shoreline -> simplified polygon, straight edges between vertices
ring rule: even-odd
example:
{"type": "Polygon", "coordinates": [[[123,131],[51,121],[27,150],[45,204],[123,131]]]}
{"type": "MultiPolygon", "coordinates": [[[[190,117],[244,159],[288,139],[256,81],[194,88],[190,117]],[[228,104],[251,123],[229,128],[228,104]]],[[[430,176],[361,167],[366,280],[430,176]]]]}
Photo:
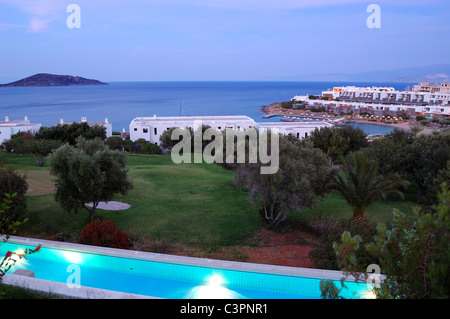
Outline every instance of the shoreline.
{"type": "MultiPolygon", "coordinates": [[[[280,103],[273,103],[269,105],[261,107],[261,111],[265,114],[263,117],[268,118],[276,116],[295,116],[307,118],[318,118],[320,119],[324,117],[334,117],[338,118],[338,116],[324,112],[313,112],[309,110],[305,110],[285,109],[281,108],[280,103]]],[[[424,126],[414,121],[408,120],[397,121],[396,123],[389,123],[378,121],[371,121],[367,119],[361,118],[356,118],[352,116],[346,115],[345,118],[345,123],[354,123],[371,124],[383,126],[387,126],[403,130],[408,131],[413,127],[419,127],[422,129],[418,134],[430,134],[434,131],[440,130],[442,128],[430,126],[424,126]]]]}
{"type": "Polygon", "coordinates": [[[388,123],[376,121],[371,121],[363,119],[353,118],[348,118],[350,119],[346,119],[346,123],[352,122],[356,123],[371,124],[396,128],[406,131],[410,131],[410,129],[414,127],[418,127],[422,129],[418,134],[430,134],[435,131],[438,131],[442,128],[436,127],[424,126],[418,123],[413,122],[415,121],[403,120],[402,122],[392,123],[388,123]]]}

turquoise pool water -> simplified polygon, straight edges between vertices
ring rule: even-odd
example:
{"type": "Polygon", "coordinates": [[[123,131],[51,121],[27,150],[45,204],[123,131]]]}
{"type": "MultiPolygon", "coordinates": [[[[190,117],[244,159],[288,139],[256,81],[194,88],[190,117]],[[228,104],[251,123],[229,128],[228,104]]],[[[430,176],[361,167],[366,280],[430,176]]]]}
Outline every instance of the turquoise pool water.
{"type": "MultiPolygon", "coordinates": [[[[28,256],[26,260],[20,260],[8,273],[12,273],[18,269],[25,269],[33,271],[36,278],[65,283],[149,296],[170,299],[211,299],[215,298],[252,299],[315,299],[320,298],[320,279],[243,271],[228,270],[130,258],[127,258],[52,248],[42,247],[40,251],[28,256]]],[[[365,284],[349,282],[341,295],[346,298],[361,298],[365,291],[365,284]]],[[[35,247],[8,242],[0,246],[0,256],[4,256],[9,251],[35,247]]]]}

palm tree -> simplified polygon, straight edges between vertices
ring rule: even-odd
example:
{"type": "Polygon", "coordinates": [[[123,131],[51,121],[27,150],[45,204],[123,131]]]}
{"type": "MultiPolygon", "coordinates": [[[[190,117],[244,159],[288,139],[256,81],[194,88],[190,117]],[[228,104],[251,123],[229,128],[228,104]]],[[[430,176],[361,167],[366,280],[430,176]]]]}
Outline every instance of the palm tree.
{"type": "Polygon", "coordinates": [[[348,158],[343,158],[343,167],[329,184],[329,187],[336,190],[345,198],[352,210],[354,219],[363,219],[366,211],[371,204],[382,197],[392,193],[397,194],[403,198],[403,194],[400,188],[409,186],[409,182],[403,179],[397,174],[384,177],[378,173],[378,163],[374,161],[369,160],[365,152],[352,152],[348,158]]]}
{"type": "Polygon", "coordinates": [[[410,127],[409,131],[416,136],[422,131],[423,131],[423,128],[422,128],[418,126],[413,126],[411,127],[410,127]]]}

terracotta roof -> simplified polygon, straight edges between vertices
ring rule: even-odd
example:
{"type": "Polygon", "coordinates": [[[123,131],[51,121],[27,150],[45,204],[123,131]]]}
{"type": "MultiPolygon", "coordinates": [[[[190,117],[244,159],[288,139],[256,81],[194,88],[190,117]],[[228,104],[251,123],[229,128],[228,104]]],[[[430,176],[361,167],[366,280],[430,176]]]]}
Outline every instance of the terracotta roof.
{"type": "Polygon", "coordinates": [[[0,121],[0,124],[15,124],[24,122],[24,120],[14,120],[10,121],[0,121]]]}

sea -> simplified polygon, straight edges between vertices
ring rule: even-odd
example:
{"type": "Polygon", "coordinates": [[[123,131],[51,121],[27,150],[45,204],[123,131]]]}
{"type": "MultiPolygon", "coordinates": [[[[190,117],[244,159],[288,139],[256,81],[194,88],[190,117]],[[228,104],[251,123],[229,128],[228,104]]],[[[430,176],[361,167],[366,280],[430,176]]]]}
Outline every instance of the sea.
{"type": "MultiPolygon", "coordinates": [[[[288,101],[297,95],[318,94],[332,87],[351,85],[368,87],[373,86],[389,86],[401,91],[415,83],[379,83],[357,82],[288,82],[218,81],[208,82],[110,82],[105,85],[82,86],[34,87],[0,87],[0,122],[7,116],[12,120],[19,120],[27,116],[31,123],[38,123],[48,127],[60,123],[61,118],[65,122],[80,122],[82,117],[86,117],[88,122],[103,122],[107,118],[115,132],[129,131],[129,124],[135,117],[166,116],[201,116],[246,115],[258,122],[279,121],[281,118],[263,118],[261,107],[277,102],[288,101]]],[[[351,125],[362,128],[367,134],[388,134],[393,128],[379,125],[354,123],[351,125]]]]}

